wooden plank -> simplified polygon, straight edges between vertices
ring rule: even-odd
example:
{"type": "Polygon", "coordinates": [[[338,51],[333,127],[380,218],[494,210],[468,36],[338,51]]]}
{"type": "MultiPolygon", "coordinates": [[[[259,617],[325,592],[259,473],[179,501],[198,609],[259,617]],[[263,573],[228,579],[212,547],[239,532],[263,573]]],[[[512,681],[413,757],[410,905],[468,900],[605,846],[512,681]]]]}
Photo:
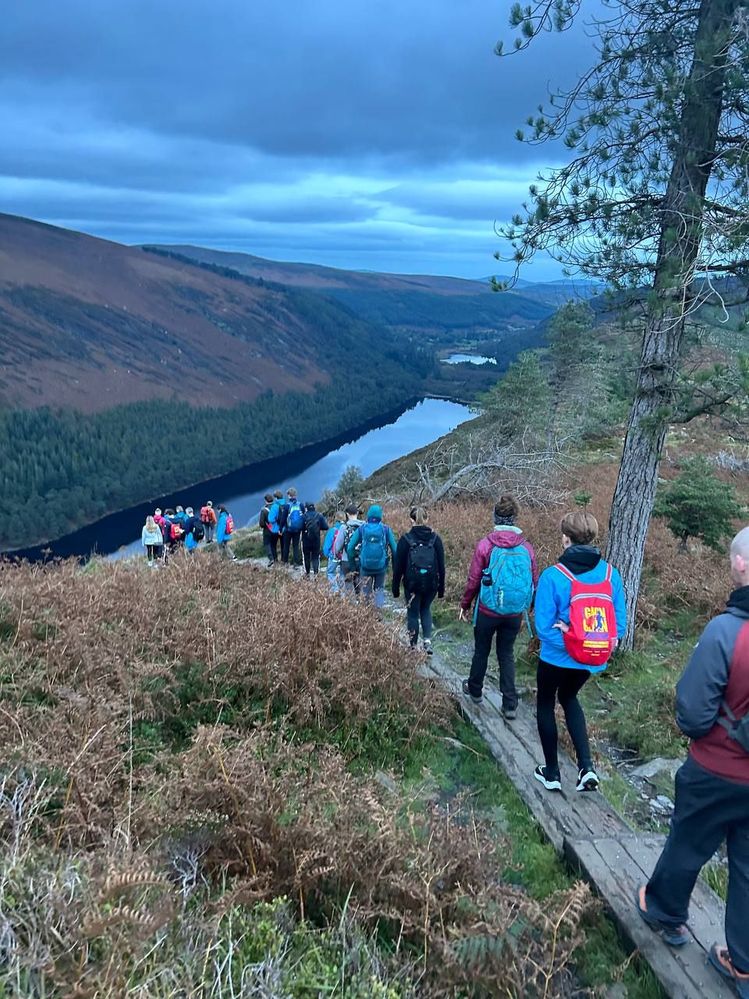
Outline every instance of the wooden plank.
{"type": "MultiPolygon", "coordinates": [[[[725,911],[723,902],[713,890],[699,878],[691,899],[689,918],[689,928],[698,945],[707,953],[714,942],[722,942],[724,938],[724,925],[725,911]]],[[[646,883],[655,867],[665,842],[665,836],[641,836],[637,835],[622,839],[622,844],[628,855],[637,865],[642,875],[640,883],[646,883]]]]}
{"type": "Polygon", "coordinates": [[[501,714],[501,695],[486,685],[482,704],[477,706],[462,694],[462,677],[436,654],[420,671],[438,681],[456,696],[461,710],[482,735],[492,753],[555,848],[566,856],[596,888],[626,937],[650,965],[667,994],[674,999],[727,999],[734,994],[722,978],[705,963],[707,950],[714,940],[723,940],[724,905],[701,881],[695,890],[689,919],[694,942],[680,951],[669,948],[637,915],[634,902],[636,889],[648,879],[662,848],[664,837],[636,835],[602,794],[580,794],[574,791],[578,770],[564,752],[559,753],[561,777],[566,793],[549,793],[533,777],[533,771],[542,758],[534,715],[527,705],[519,704],[517,720],[506,722],[501,714]]]}
{"type": "Polygon", "coordinates": [[[644,878],[640,864],[632,860],[629,849],[635,849],[633,834],[626,842],[612,838],[567,840],[565,850],[568,857],[593,885],[611,912],[624,935],[649,964],[666,992],[673,999],[728,999],[735,993],[716,971],[707,965],[705,949],[696,941],[678,950],[668,947],[638,916],[635,909],[635,891],[644,878]]]}
{"type": "Polygon", "coordinates": [[[542,758],[534,715],[524,703],[519,705],[517,718],[509,723],[501,716],[501,699],[495,691],[485,689],[484,702],[476,706],[462,694],[462,678],[435,654],[423,672],[440,680],[457,697],[462,711],[484,738],[494,756],[506,772],[524,801],[558,852],[562,853],[565,838],[630,833],[629,827],[601,794],[579,794],[574,790],[577,778],[577,769],[564,753],[560,753],[560,768],[565,792],[549,793],[533,776],[534,770],[542,758]]]}

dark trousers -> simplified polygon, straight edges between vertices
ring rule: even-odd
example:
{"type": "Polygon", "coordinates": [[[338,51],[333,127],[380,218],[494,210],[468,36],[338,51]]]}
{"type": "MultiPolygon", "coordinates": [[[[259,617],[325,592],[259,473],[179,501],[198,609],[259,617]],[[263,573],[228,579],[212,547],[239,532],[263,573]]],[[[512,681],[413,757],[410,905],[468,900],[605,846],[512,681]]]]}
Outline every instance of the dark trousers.
{"type": "Polygon", "coordinates": [[[522,625],[522,617],[493,617],[479,612],[474,627],[474,651],[468,683],[470,693],[475,696],[481,696],[493,640],[496,634],[496,653],[499,666],[500,687],[503,705],[508,711],[517,708],[518,698],[515,682],[515,661],[513,651],[515,641],[522,625]]]}
{"type": "Polygon", "coordinates": [[[726,941],[734,968],[744,973],[749,973],[749,785],[733,782],[711,774],[693,760],[690,756],[676,774],[676,801],[668,839],[647,888],[647,907],[650,914],[668,925],[680,925],[687,922],[689,902],[699,872],[725,840],[727,846],[729,878],[725,925],[726,941]]]}
{"type": "Polygon", "coordinates": [[[269,563],[274,563],[277,559],[278,555],[277,551],[278,547],[279,535],[264,529],[263,532],[263,544],[264,550],[268,559],[269,563]]]}
{"type": "Polygon", "coordinates": [[[305,540],[303,542],[303,563],[306,574],[309,575],[310,569],[316,575],[318,574],[320,565],[320,541],[318,537],[317,544],[310,543],[305,540]]]}
{"type": "Polygon", "coordinates": [[[419,629],[421,624],[422,636],[424,640],[431,640],[433,625],[431,606],[436,596],[435,592],[425,594],[417,593],[410,594],[406,590],[405,595],[407,607],[407,626],[411,645],[415,646],[419,637],[419,629]]]}
{"type": "Polygon", "coordinates": [[[157,556],[156,553],[159,546],[149,544],[146,547],[147,560],[150,562],[154,561],[157,556]]]}
{"type": "Polygon", "coordinates": [[[282,559],[283,563],[288,563],[291,549],[293,544],[293,564],[299,566],[302,564],[302,558],[300,545],[301,531],[291,532],[286,530],[281,537],[281,545],[282,559]]]}
{"type": "Polygon", "coordinates": [[[557,698],[565,714],[566,725],[575,748],[579,769],[592,767],[591,755],[584,712],[577,698],[577,694],[590,677],[589,670],[560,667],[539,660],[537,672],[537,724],[548,773],[559,775],[558,752],[558,733],[555,714],[557,698]]]}

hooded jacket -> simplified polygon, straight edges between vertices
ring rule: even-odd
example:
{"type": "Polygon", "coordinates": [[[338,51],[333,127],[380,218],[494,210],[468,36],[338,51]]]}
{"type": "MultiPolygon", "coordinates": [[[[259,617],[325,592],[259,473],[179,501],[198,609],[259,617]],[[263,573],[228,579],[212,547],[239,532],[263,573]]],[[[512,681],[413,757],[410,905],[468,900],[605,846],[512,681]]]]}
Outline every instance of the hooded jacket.
{"type": "Polygon", "coordinates": [[[157,523],[154,531],[149,531],[145,525],[142,527],[142,543],[143,547],[150,546],[162,546],[164,543],[164,539],[160,528],[157,523]]]}
{"type": "MultiPolygon", "coordinates": [[[[495,525],[494,531],[477,543],[469,570],[465,591],[460,606],[464,611],[468,611],[479,593],[483,572],[488,568],[492,551],[495,547],[504,548],[525,547],[530,556],[534,590],[538,582],[538,569],[534,548],[524,535],[521,529],[513,525],[495,525]]],[[[482,607],[479,612],[489,617],[501,617],[482,607]]],[[[520,615],[506,615],[516,617],[520,615]]]]}
{"type": "Polygon", "coordinates": [[[401,581],[405,582],[404,578],[407,570],[410,539],[426,544],[434,537],[434,549],[437,566],[437,594],[440,598],[444,596],[445,580],[445,564],[443,543],[439,535],[426,525],[416,525],[399,539],[393,561],[392,593],[394,597],[399,598],[401,581]]]}
{"type": "MultiPolygon", "coordinates": [[[[382,524],[386,549],[386,554],[388,549],[392,558],[395,559],[396,547],[396,540],[395,535],[390,527],[382,523],[383,510],[378,504],[374,504],[369,507],[367,514],[367,523],[373,523],[382,524]]],[[[361,540],[361,532],[364,525],[360,525],[354,533],[348,543],[346,548],[347,560],[350,564],[356,562],[356,549],[361,540]]]]}
{"type": "Polygon", "coordinates": [[[715,618],[706,626],[677,686],[677,704],[676,719],[680,729],[693,740],[690,749],[693,760],[710,773],[723,778],[749,784],[749,755],[718,721],[724,699],[738,720],[749,713],[749,585],[733,591],[728,601],[726,611],[715,618]]]}
{"type": "MultiPolygon", "coordinates": [[[[594,667],[583,666],[569,655],[565,646],[562,631],[553,626],[560,621],[569,623],[571,582],[556,566],[550,566],[541,574],[535,598],[535,622],[537,634],[541,642],[540,659],[547,664],[565,668],[586,669],[593,673],[602,672],[607,666],[594,667]]],[[[587,583],[599,583],[605,579],[608,563],[602,558],[598,549],[588,545],[570,545],[558,560],[576,577],[587,583]]],[[[617,626],[617,636],[620,640],[626,632],[626,605],[623,585],[618,570],[612,567],[611,582],[613,603],[617,626]]]]}

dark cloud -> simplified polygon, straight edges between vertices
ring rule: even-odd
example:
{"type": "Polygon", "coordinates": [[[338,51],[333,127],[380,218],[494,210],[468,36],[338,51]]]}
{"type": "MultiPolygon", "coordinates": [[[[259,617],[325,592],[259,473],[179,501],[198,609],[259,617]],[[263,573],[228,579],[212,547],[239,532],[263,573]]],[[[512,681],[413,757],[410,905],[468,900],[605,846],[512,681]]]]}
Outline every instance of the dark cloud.
{"type": "Polygon", "coordinates": [[[545,96],[550,71],[563,84],[588,57],[590,42],[583,33],[544,36],[524,55],[500,60],[492,52],[497,38],[511,35],[506,26],[508,5],[488,0],[374,0],[359,4],[344,0],[213,0],[106,0],[31,0],[6,6],[0,38],[0,119],[4,139],[0,157],[0,208],[63,223],[74,219],[81,228],[122,239],[201,240],[234,249],[262,236],[262,245],[241,246],[255,253],[278,243],[277,256],[288,256],[302,243],[312,258],[357,267],[370,251],[350,244],[351,229],[392,249],[393,269],[405,258],[453,259],[453,271],[463,274],[497,246],[491,224],[515,211],[537,169],[539,151],[515,142],[514,130],[545,96]],[[435,246],[440,238],[451,242],[444,253],[435,246]]]}

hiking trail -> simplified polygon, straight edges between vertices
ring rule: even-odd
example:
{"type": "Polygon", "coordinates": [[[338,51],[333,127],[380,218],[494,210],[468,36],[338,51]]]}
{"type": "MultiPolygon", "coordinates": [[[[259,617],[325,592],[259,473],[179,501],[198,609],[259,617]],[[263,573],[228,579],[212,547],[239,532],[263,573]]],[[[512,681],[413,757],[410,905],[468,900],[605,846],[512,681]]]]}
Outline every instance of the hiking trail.
{"type": "Polygon", "coordinates": [[[465,717],[475,726],[553,846],[589,881],[606,905],[623,934],[649,964],[670,999],[728,999],[736,993],[706,962],[711,943],[724,940],[725,906],[719,897],[699,879],[691,901],[689,927],[692,937],[691,943],[677,951],[667,946],[639,917],[634,906],[637,887],[648,881],[666,837],[635,832],[600,793],[575,793],[577,768],[560,747],[559,758],[563,787],[571,790],[557,794],[545,790],[532,777],[541,750],[532,710],[520,700],[517,718],[509,723],[501,716],[501,695],[486,684],[481,705],[473,705],[461,692],[462,677],[437,652],[420,668],[423,675],[435,678],[455,696],[465,717]]]}

